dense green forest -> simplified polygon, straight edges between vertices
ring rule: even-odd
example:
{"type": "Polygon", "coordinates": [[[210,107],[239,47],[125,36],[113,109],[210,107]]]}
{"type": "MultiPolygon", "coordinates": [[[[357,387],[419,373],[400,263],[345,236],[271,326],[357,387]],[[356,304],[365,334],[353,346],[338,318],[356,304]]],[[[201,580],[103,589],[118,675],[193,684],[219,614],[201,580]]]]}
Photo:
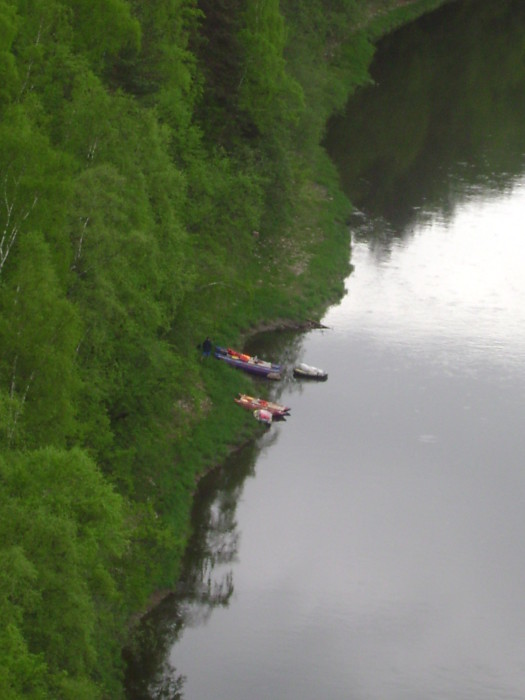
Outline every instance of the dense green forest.
{"type": "Polygon", "coordinates": [[[254,430],[248,416],[231,408],[241,379],[221,363],[202,361],[196,346],[207,334],[222,344],[237,344],[253,328],[283,319],[301,324],[339,295],[348,269],[348,235],[344,223],[349,205],[337,191],[336,177],[319,145],[328,116],[342,107],[355,86],[364,83],[377,36],[442,2],[433,0],[147,0],[0,0],[0,695],[4,700],[121,698],[122,650],[131,616],[142,609],[155,589],[174,585],[188,533],[188,515],[196,478],[254,430]]]}

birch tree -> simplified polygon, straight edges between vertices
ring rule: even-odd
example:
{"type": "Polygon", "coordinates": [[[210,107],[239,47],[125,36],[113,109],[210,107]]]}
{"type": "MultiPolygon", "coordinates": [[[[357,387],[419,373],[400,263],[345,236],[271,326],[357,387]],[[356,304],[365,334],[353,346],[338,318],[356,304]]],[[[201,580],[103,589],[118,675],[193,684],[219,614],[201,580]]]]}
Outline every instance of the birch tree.
{"type": "Polygon", "coordinates": [[[28,446],[47,444],[61,445],[74,431],[74,402],[78,384],[75,362],[75,347],[78,342],[79,326],[76,312],[64,296],[53,266],[53,257],[41,234],[33,231],[27,233],[20,240],[15,257],[10,263],[9,275],[3,284],[0,296],[0,344],[3,350],[0,362],[0,377],[3,381],[4,390],[9,394],[6,441],[10,445],[18,444],[28,446]]]}
{"type": "Polygon", "coordinates": [[[62,155],[50,146],[48,138],[32,123],[27,111],[22,105],[12,105],[5,112],[0,125],[0,279],[19,239],[32,229],[38,228],[44,232],[49,242],[53,244],[58,259],[62,259],[62,273],[67,253],[67,240],[63,236],[64,209],[68,195],[68,166],[62,155]]]}

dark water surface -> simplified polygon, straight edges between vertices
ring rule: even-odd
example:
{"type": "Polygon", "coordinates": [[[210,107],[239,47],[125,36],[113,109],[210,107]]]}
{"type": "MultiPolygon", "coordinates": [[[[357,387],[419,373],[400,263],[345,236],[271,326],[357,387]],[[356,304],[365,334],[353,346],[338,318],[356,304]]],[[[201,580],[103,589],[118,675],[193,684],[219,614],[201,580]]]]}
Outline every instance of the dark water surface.
{"type": "Polygon", "coordinates": [[[128,679],[130,700],[158,698],[197,700],[510,700],[525,699],[525,432],[523,428],[525,373],[525,3],[478,0],[454,3],[383,41],[372,69],[376,84],[356,95],[346,114],[330,125],[327,146],[338,166],[344,187],[359,209],[351,221],[353,274],[346,280],[347,294],[323,319],[329,330],[268,336],[253,341],[259,353],[283,359],[289,367],[301,360],[328,370],[327,383],[300,383],[288,375],[274,390],[292,409],[290,419],[273,427],[203,482],[195,513],[196,531],[179,597],[170,597],[147,619],[128,679]]]}

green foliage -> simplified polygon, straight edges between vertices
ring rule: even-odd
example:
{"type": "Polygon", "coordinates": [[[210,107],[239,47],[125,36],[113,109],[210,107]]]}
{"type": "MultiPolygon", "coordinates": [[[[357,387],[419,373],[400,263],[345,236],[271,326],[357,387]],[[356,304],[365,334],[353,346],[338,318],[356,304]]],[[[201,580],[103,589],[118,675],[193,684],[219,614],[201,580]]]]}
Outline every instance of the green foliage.
{"type": "Polygon", "coordinates": [[[141,31],[139,22],[132,17],[129,4],[126,0],[65,0],[64,4],[71,9],[75,49],[88,57],[90,63],[97,72],[106,66],[111,66],[111,62],[116,58],[119,52],[125,49],[136,48],[139,44],[141,31]]]}
{"type": "Polygon", "coordinates": [[[385,0],[377,2],[380,6],[369,20],[367,29],[369,34],[372,39],[377,39],[393,31],[397,28],[414,20],[426,13],[427,13],[452,0],[417,0],[407,3],[403,2],[399,3],[394,0],[385,0]]]}
{"type": "Polygon", "coordinates": [[[105,601],[118,600],[114,567],[125,551],[127,536],[122,499],[106,484],[93,462],[77,448],[69,453],[49,448],[26,454],[8,453],[0,462],[0,557],[4,566],[0,578],[2,617],[9,624],[3,629],[8,647],[1,646],[2,664],[13,677],[8,690],[27,686],[28,697],[45,697],[43,690],[55,698],[99,697],[96,680],[97,667],[108,663],[98,655],[114,634],[115,614],[109,615],[105,601]],[[35,671],[35,675],[21,685],[20,664],[35,671]],[[85,692],[75,695],[82,687],[85,692]]]}
{"type": "Polygon", "coordinates": [[[64,445],[66,438],[74,433],[74,403],[77,384],[75,369],[75,347],[78,341],[78,320],[75,310],[62,294],[52,264],[50,249],[38,232],[30,232],[20,239],[15,258],[10,263],[0,297],[0,342],[4,348],[0,364],[0,374],[12,400],[11,411],[7,424],[7,435],[2,436],[8,445],[21,444],[34,447],[46,444],[64,445]]]}
{"type": "Polygon", "coordinates": [[[249,115],[259,133],[267,136],[272,134],[278,126],[291,122],[296,122],[302,106],[302,88],[286,71],[285,59],[283,53],[285,45],[285,22],[279,10],[279,0],[248,0],[244,16],[244,26],[239,33],[239,40],[243,53],[243,71],[239,93],[239,108],[249,115]]]}
{"type": "Polygon", "coordinates": [[[141,29],[141,40],[140,45],[126,51],[121,51],[113,69],[110,79],[128,91],[142,98],[154,95],[161,100],[167,95],[174,111],[188,116],[195,77],[195,59],[188,46],[191,35],[195,32],[200,13],[195,9],[193,0],[154,0],[146,4],[137,0],[130,2],[133,15],[139,20],[141,29]]]}
{"type": "MultiPolygon", "coordinates": [[[[47,667],[41,656],[28,651],[27,645],[20,630],[15,624],[6,622],[0,631],[0,696],[6,700],[21,700],[22,698],[30,700],[47,700],[50,696],[47,685],[48,671],[47,667]]],[[[10,557],[2,557],[2,563],[11,564],[10,557]]],[[[2,621],[6,620],[5,615],[7,611],[2,611],[2,621]]]]}
{"type": "Polygon", "coordinates": [[[341,107],[349,91],[366,79],[373,48],[364,24],[370,2],[314,0],[151,0],[0,0],[0,445],[0,697],[7,698],[90,700],[121,696],[119,649],[125,618],[141,607],[154,586],[174,584],[185,545],[195,478],[224,458],[231,446],[253,434],[254,421],[233,403],[233,395],[250,388],[250,379],[213,360],[201,362],[196,346],[207,334],[220,344],[235,345],[250,328],[279,316],[300,320],[341,292],[336,280],[327,287],[326,278],[346,274],[348,242],[343,220],[346,203],[326,197],[327,188],[336,188],[332,173],[322,161],[318,146],[328,114],[341,107]]]}
{"type": "MultiPolygon", "coordinates": [[[[100,445],[100,428],[104,426],[113,433],[122,433],[123,440],[128,443],[131,435],[140,445],[142,433],[163,442],[168,418],[180,371],[180,364],[170,351],[164,338],[192,277],[192,266],[187,262],[186,237],[177,211],[184,199],[184,182],[166,156],[163,133],[154,120],[132,113],[127,99],[122,99],[110,123],[125,133],[130,150],[120,153],[110,134],[102,139],[93,160],[98,163],[80,173],[75,184],[76,195],[72,215],[74,261],[71,294],[82,313],[84,332],[79,351],[86,390],[85,403],[90,407],[86,438],[92,446],[100,445]],[[94,410],[93,400],[99,403],[98,415],[94,410]],[[107,414],[109,422],[102,419],[107,414]]],[[[137,451],[117,442],[115,446],[120,456],[118,461],[107,452],[102,455],[109,470],[131,491],[139,485],[132,478],[130,460],[137,451]]],[[[103,441],[107,447],[111,442],[111,435],[107,434],[103,441]]]]}
{"type": "Polygon", "coordinates": [[[308,108],[302,117],[295,135],[302,152],[309,153],[321,139],[329,116],[344,106],[349,94],[359,85],[369,81],[367,70],[374,52],[374,48],[365,29],[366,24],[361,21],[366,8],[353,0],[334,2],[325,1],[305,4],[299,0],[284,0],[281,7],[290,31],[286,49],[289,70],[303,87],[308,108]],[[363,28],[356,31],[356,26],[363,28]]]}
{"type": "Polygon", "coordinates": [[[228,147],[244,128],[242,116],[238,110],[238,94],[243,68],[238,35],[242,26],[241,19],[246,0],[199,0],[199,6],[203,14],[203,19],[196,45],[196,52],[199,70],[203,77],[203,90],[197,105],[196,115],[208,141],[228,147]]]}
{"type": "Polygon", "coordinates": [[[66,176],[68,167],[68,161],[53,149],[48,139],[39,129],[32,119],[32,115],[20,105],[13,105],[6,110],[0,126],[0,181],[1,185],[0,216],[0,278],[19,240],[31,229],[41,230],[47,239],[55,248],[57,272],[63,280],[69,262],[67,242],[60,237],[60,228],[65,216],[64,205],[67,201],[69,187],[66,176]]]}
{"type": "Polygon", "coordinates": [[[11,52],[11,48],[17,29],[17,20],[15,8],[3,0],[0,3],[0,75],[2,79],[0,83],[0,115],[4,104],[9,103],[14,96],[18,85],[18,76],[15,59],[11,52]]]}

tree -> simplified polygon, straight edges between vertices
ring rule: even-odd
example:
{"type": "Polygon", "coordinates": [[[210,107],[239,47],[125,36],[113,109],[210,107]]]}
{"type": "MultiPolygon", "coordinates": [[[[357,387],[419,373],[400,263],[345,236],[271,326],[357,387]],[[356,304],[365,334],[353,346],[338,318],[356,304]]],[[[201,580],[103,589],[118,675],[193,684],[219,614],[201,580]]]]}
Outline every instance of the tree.
{"type": "Polygon", "coordinates": [[[0,76],[2,76],[0,83],[0,115],[4,104],[9,104],[16,93],[18,86],[18,74],[15,59],[11,51],[12,43],[16,35],[18,20],[15,8],[3,0],[0,0],[0,76]]]}
{"type": "Polygon", "coordinates": [[[17,689],[21,696],[33,698],[96,698],[101,696],[99,667],[106,668],[109,661],[102,656],[113,648],[113,655],[118,651],[108,637],[114,635],[116,620],[109,612],[109,605],[117,596],[115,567],[127,547],[127,531],[122,500],[104,480],[99,470],[86,454],[77,449],[68,452],[50,448],[21,454],[9,453],[0,458],[0,561],[6,566],[0,575],[0,610],[3,622],[1,635],[7,646],[2,646],[0,658],[7,675],[0,674],[10,693],[17,689]],[[28,670],[36,675],[26,677],[28,670]]]}
{"type": "Polygon", "coordinates": [[[50,146],[47,139],[35,128],[25,110],[20,106],[13,106],[5,111],[0,127],[0,278],[8,259],[18,240],[27,230],[36,225],[50,230],[58,214],[58,201],[63,205],[64,197],[57,171],[63,170],[63,164],[50,146]],[[46,201],[47,194],[52,196],[46,201]]]}
{"type": "Polygon", "coordinates": [[[11,400],[7,407],[10,411],[4,440],[10,445],[36,446],[46,444],[64,445],[67,438],[74,434],[74,402],[78,386],[75,365],[75,348],[79,339],[78,319],[74,309],[65,297],[54,270],[53,257],[41,233],[37,231],[27,231],[20,240],[5,276],[0,295],[0,343],[4,349],[0,362],[0,379],[11,400]]]}
{"type": "Polygon", "coordinates": [[[279,8],[279,0],[247,0],[246,8],[243,14],[244,26],[238,36],[243,49],[243,69],[241,78],[239,104],[250,116],[259,132],[267,136],[282,128],[283,123],[289,125],[298,119],[303,104],[301,86],[287,73],[284,52],[286,38],[284,20],[279,8]]]}
{"type": "Polygon", "coordinates": [[[74,50],[88,57],[91,66],[97,74],[111,68],[120,50],[139,47],[141,31],[139,22],[131,14],[129,3],[124,0],[64,0],[65,4],[71,8],[72,14],[72,25],[74,32],[74,50]]]}

